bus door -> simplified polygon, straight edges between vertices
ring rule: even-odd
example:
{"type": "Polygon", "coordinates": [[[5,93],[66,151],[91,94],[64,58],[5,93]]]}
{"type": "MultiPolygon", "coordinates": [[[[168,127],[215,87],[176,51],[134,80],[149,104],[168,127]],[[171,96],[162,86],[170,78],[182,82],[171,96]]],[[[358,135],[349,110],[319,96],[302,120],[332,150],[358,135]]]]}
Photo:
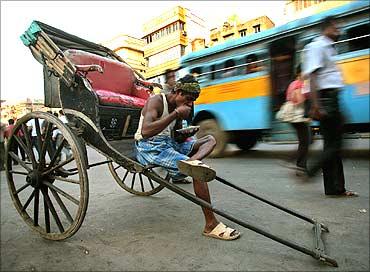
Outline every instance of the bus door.
{"type": "Polygon", "coordinates": [[[288,36],[272,41],[269,45],[269,51],[271,62],[270,70],[271,90],[271,103],[270,107],[271,113],[271,132],[269,135],[270,141],[285,142],[295,141],[297,138],[295,132],[290,124],[282,122],[276,120],[275,115],[285,101],[286,91],[288,86],[295,78],[295,58],[296,36],[288,36]]]}

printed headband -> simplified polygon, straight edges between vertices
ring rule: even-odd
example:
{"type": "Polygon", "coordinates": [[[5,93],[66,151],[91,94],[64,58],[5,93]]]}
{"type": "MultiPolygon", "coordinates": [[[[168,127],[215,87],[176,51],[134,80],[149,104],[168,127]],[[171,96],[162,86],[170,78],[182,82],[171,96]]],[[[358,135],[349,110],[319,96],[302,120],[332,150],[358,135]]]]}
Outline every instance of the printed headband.
{"type": "Polygon", "coordinates": [[[180,90],[184,92],[191,93],[191,94],[195,94],[199,95],[200,93],[200,88],[199,83],[194,82],[192,83],[185,83],[177,82],[174,89],[175,91],[180,90]]]}

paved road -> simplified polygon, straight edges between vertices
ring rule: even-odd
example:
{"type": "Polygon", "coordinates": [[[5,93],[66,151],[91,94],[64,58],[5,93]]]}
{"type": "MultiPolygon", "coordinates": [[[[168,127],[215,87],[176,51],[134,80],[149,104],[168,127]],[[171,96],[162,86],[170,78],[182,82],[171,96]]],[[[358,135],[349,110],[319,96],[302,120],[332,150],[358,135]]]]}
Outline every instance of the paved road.
{"type": "MultiPolygon", "coordinates": [[[[260,144],[252,151],[243,153],[231,147],[226,158],[205,160],[216,169],[220,175],[240,186],[300,212],[318,219],[330,227],[330,234],[323,234],[328,254],[338,261],[340,267],[335,269],[320,263],[310,257],[224,219],[222,221],[242,230],[242,237],[236,241],[226,242],[202,236],[203,218],[200,209],[194,204],[166,189],[151,197],[140,197],[129,194],[116,185],[105,164],[89,170],[90,194],[88,211],[82,226],[74,236],[64,241],[56,242],[45,240],[29,229],[16,211],[11,201],[3,172],[1,172],[1,271],[121,271],[145,270],[158,271],[235,271],[239,270],[250,271],[369,271],[369,144],[368,139],[348,141],[344,164],[347,187],[360,192],[360,197],[347,199],[326,197],[323,193],[322,178],[319,176],[306,183],[296,178],[292,172],[279,166],[278,159],[293,154],[296,145],[282,145],[260,144]]],[[[311,225],[213,181],[210,188],[214,205],[250,223],[309,247],[313,245],[311,225]]],[[[90,162],[99,161],[102,157],[93,150],[89,150],[90,162]]],[[[312,154],[316,153],[322,143],[318,142],[313,146],[312,154]]],[[[188,191],[192,191],[192,184],[180,186],[188,191]]]]}

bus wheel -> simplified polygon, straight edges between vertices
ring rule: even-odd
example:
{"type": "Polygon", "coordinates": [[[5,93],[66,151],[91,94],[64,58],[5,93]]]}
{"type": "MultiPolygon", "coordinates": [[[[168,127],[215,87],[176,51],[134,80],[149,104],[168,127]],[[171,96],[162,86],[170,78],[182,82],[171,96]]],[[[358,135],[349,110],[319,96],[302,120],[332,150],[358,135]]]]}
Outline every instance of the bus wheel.
{"type": "Polygon", "coordinates": [[[211,135],[215,138],[217,143],[214,149],[209,156],[210,157],[222,157],[223,154],[225,149],[228,142],[228,137],[227,133],[222,130],[215,119],[207,119],[199,122],[198,125],[201,127],[196,135],[198,139],[202,137],[207,135],[211,135]]]}
{"type": "Polygon", "coordinates": [[[245,151],[250,149],[256,145],[258,139],[257,135],[252,134],[250,135],[245,135],[242,137],[238,137],[235,142],[235,143],[240,149],[245,150],[245,151]]]}

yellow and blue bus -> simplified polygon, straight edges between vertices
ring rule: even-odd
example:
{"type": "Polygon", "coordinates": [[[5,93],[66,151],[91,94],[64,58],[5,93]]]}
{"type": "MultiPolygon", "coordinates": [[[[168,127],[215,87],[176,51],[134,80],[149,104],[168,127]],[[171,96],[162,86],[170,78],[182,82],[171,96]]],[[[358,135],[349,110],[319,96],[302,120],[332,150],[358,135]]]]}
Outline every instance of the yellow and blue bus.
{"type": "MultiPolygon", "coordinates": [[[[293,21],[283,25],[244,37],[228,41],[218,45],[188,54],[181,59],[182,69],[179,74],[191,73],[197,74],[201,87],[201,94],[195,104],[193,123],[201,125],[199,135],[208,134],[215,136],[217,143],[215,150],[211,155],[218,156],[222,154],[227,143],[235,143],[242,149],[246,150],[254,146],[259,139],[275,141],[286,140],[294,135],[288,124],[275,121],[276,112],[284,101],[285,91],[288,85],[295,77],[295,66],[300,63],[301,53],[305,45],[320,34],[320,21],[327,16],[333,16],[337,18],[338,25],[341,30],[341,38],[336,44],[338,53],[337,61],[343,73],[344,79],[346,84],[341,93],[341,106],[346,118],[346,130],[353,132],[368,132],[370,119],[369,110],[369,36],[370,32],[369,15],[369,6],[367,1],[356,1],[327,11],[293,21]]],[[[317,127],[317,123],[313,123],[312,127],[317,127]]]]}

